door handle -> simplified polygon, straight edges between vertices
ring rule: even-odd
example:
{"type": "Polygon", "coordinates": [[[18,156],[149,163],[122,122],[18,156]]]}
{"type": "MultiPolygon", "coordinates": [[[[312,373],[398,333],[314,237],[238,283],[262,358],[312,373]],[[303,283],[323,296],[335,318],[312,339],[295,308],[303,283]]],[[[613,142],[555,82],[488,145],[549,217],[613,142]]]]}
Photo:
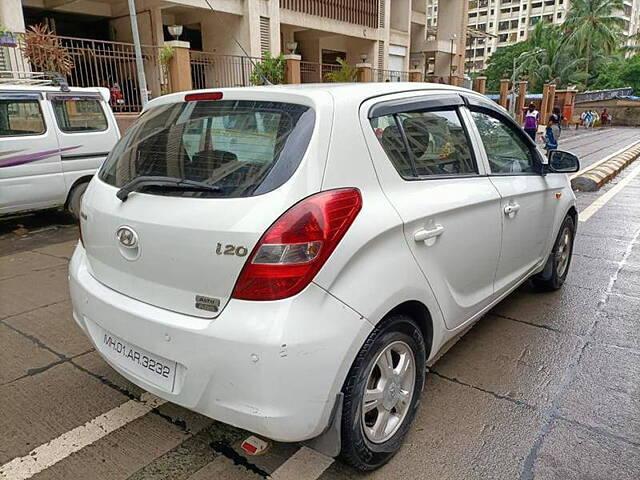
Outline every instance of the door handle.
{"type": "Polygon", "coordinates": [[[516,203],[511,203],[504,206],[504,213],[509,216],[512,217],[519,211],[520,207],[520,205],[516,203]]]}
{"type": "Polygon", "coordinates": [[[445,228],[441,224],[437,224],[432,227],[434,228],[426,229],[421,229],[415,232],[414,237],[414,241],[419,242],[424,241],[426,244],[431,245],[435,242],[435,238],[439,236],[444,232],[445,228]],[[434,240],[430,242],[430,240],[434,240]]]}

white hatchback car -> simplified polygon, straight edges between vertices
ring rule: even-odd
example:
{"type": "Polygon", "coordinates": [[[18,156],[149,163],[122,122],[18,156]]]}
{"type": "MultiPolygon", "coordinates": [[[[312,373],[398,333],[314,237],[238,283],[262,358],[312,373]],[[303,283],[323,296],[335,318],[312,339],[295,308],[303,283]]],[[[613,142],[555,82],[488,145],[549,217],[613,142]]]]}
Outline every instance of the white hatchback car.
{"type": "Polygon", "coordinates": [[[496,104],[474,92],[449,86],[414,83],[278,86],[175,93],[153,100],[116,146],[86,192],[81,211],[81,239],[69,267],[74,317],[108,363],[132,382],[165,399],[214,418],[279,441],[305,441],[364,470],[381,466],[397,451],[415,416],[424,382],[426,364],[444,344],[529,278],[544,288],[560,289],[568,272],[577,220],[576,202],[565,173],[578,170],[578,159],[568,152],[552,152],[548,163],[525,133],[496,104]]]}

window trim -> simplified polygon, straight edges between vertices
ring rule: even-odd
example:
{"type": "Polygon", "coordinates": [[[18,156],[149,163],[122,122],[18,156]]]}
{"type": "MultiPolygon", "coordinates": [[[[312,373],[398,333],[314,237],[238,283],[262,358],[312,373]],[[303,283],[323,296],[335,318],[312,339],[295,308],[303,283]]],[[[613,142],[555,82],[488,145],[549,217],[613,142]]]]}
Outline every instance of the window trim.
{"type": "MultiPolygon", "coordinates": [[[[422,105],[426,103],[431,103],[431,106],[424,108],[411,108],[407,110],[403,109],[392,113],[386,113],[382,115],[371,115],[377,105],[374,105],[369,111],[369,126],[371,127],[370,121],[374,118],[391,115],[396,125],[400,132],[406,154],[408,157],[414,176],[408,177],[402,175],[380,143],[377,138],[377,142],[396,173],[403,180],[408,182],[457,178],[474,178],[486,176],[480,169],[480,160],[476,152],[475,144],[472,139],[471,133],[468,127],[460,109],[465,105],[461,97],[457,96],[461,103],[443,105],[437,98],[434,103],[423,101],[416,102],[414,97],[401,100],[411,100],[410,102],[406,102],[408,106],[415,105],[422,105]],[[407,113],[438,112],[439,111],[449,111],[455,113],[464,132],[476,170],[474,173],[421,175],[417,175],[414,155],[408,144],[408,140],[405,132],[398,118],[398,114],[407,113]]],[[[397,101],[384,102],[389,103],[394,102],[393,108],[402,105],[397,101]]]]}
{"type": "Polygon", "coordinates": [[[100,94],[86,93],[81,94],[57,93],[47,93],[47,99],[50,103],[55,123],[60,133],[70,135],[106,132],[110,127],[109,117],[106,113],[103,104],[103,99],[100,94]],[[82,130],[64,130],[60,124],[54,103],[54,101],[64,101],[66,100],[93,100],[97,101],[102,114],[105,120],[106,125],[105,128],[100,129],[82,130]]]}
{"type": "Polygon", "coordinates": [[[35,100],[37,104],[40,114],[42,121],[43,127],[43,131],[36,133],[28,132],[30,133],[4,135],[0,134],[0,138],[25,137],[38,137],[46,135],[48,132],[49,127],[46,120],[42,106],[42,102],[41,98],[34,97],[30,98],[25,98],[23,94],[21,99],[17,96],[14,98],[0,98],[0,100],[5,100],[30,101],[35,100]]]}

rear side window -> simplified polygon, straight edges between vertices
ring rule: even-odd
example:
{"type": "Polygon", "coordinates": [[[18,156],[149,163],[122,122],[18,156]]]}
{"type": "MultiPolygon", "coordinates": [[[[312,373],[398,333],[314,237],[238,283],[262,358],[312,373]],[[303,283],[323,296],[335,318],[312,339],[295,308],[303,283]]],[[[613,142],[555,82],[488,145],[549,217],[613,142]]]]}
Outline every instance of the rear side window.
{"type": "Polygon", "coordinates": [[[11,136],[38,135],[44,133],[46,129],[39,101],[37,100],[21,100],[5,99],[0,101],[0,136],[11,136]]]}
{"type": "Polygon", "coordinates": [[[156,193],[187,196],[241,197],[265,193],[278,187],[289,179],[299,164],[306,150],[314,127],[315,117],[313,110],[306,106],[279,102],[236,100],[198,101],[163,105],[147,110],[118,143],[107,159],[99,175],[106,183],[120,187],[139,176],[160,176],[199,181],[218,187],[218,192],[203,192],[165,191],[156,193]]]}
{"type": "Polygon", "coordinates": [[[61,131],[68,133],[73,133],[99,131],[104,131],[108,128],[107,120],[99,100],[93,98],[71,97],[67,98],[63,97],[56,97],[51,100],[54,110],[56,121],[61,131]]]}
{"type": "Polygon", "coordinates": [[[371,120],[374,131],[387,155],[398,172],[405,180],[435,176],[464,175],[473,175],[479,173],[466,132],[455,109],[444,110],[416,112],[404,112],[375,118],[371,120]]]}

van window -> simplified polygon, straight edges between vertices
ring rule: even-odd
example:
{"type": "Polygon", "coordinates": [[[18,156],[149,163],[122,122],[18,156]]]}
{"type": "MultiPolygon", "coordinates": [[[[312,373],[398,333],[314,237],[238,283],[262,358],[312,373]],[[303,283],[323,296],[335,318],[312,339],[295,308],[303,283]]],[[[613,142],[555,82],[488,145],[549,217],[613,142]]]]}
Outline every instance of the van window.
{"type": "Polygon", "coordinates": [[[9,136],[38,135],[44,133],[46,129],[39,102],[38,100],[1,99],[0,102],[0,136],[9,136]]]}
{"type": "Polygon", "coordinates": [[[67,98],[61,97],[56,97],[51,100],[54,110],[57,123],[61,131],[69,133],[100,131],[106,130],[108,125],[107,120],[99,100],[93,98],[71,97],[67,98]]]}
{"type": "Polygon", "coordinates": [[[146,111],[126,133],[112,151],[99,174],[100,179],[119,188],[138,176],[161,176],[200,181],[219,187],[219,192],[166,191],[149,186],[146,192],[167,195],[194,196],[239,197],[256,195],[273,190],[288,180],[296,169],[304,155],[314,127],[315,115],[311,108],[301,105],[277,102],[238,100],[200,101],[161,105],[146,111]]]}

